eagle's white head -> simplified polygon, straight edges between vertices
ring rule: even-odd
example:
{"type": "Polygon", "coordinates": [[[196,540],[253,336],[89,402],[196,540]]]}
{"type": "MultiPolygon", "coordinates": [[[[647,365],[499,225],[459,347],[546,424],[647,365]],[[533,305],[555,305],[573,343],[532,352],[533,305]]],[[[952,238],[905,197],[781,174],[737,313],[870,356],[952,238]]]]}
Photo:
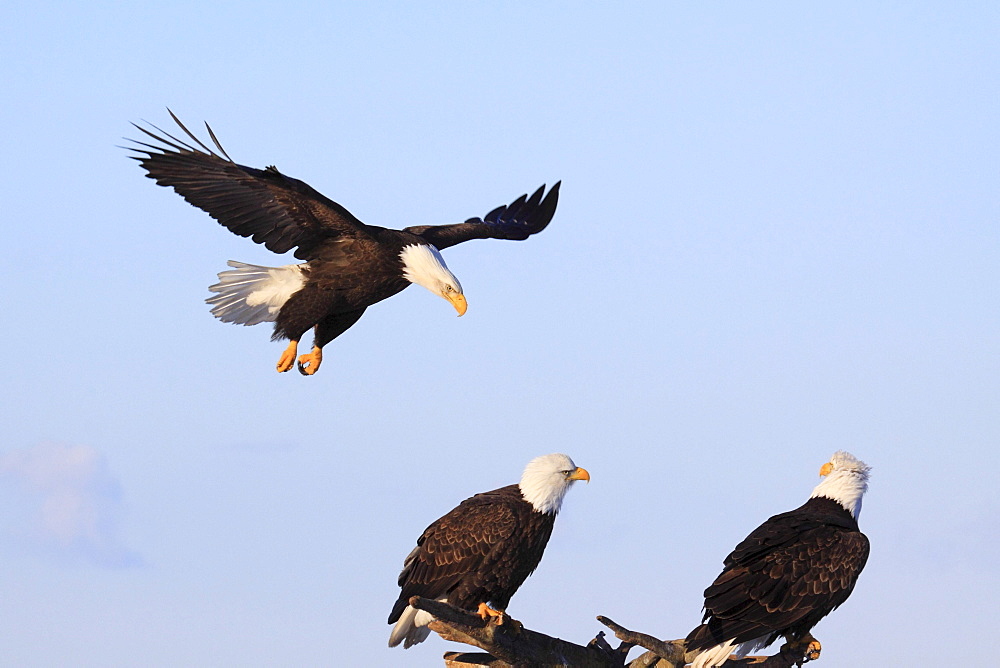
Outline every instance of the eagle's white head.
{"type": "Polygon", "coordinates": [[[823,497],[837,501],[857,519],[861,511],[863,495],[867,492],[869,475],[871,468],[858,458],[846,451],[836,451],[830,460],[821,467],[820,475],[825,477],[813,491],[810,498],[823,497]]]}
{"type": "Polygon", "coordinates": [[[581,480],[590,481],[589,473],[584,469],[577,467],[569,456],[557,453],[543,456],[533,459],[524,470],[519,486],[522,495],[538,512],[556,515],[560,509],[563,497],[574,481],[581,480]]]}
{"type": "Polygon", "coordinates": [[[463,315],[467,309],[467,303],[460,283],[447,267],[441,254],[434,246],[427,244],[411,244],[404,247],[400,253],[400,258],[403,264],[403,276],[411,282],[422,286],[452,303],[459,316],[463,315]]]}

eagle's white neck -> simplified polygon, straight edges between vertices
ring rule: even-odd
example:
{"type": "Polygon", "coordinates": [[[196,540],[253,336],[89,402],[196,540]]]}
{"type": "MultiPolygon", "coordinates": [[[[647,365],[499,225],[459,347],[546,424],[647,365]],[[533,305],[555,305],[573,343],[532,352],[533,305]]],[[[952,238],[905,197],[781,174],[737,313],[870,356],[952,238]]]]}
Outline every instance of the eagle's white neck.
{"type": "Polygon", "coordinates": [[[442,286],[447,285],[451,286],[455,292],[462,293],[462,288],[457,278],[450,272],[441,254],[434,246],[427,244],[412,244],[404,247],[400,253],[400,258],[403,264],[403,276],[411,282],[422,286],[436,294],[442,294],[442,286]]]}
{"type": "Polygon", "coordinates": [[[836,501],[857,519],[861,511],[863,497],[868,487],[870,467],[849,453],[839,450],[831,459],[832,469],[813,491],[810,498],[823,497],[836,501]]]}
{"type": "Polygon", "coordinates": [[[561,454],[553,454],[534,459],[527,466],[520,481],[519,488],[524,499],[530,503],[536,511],[547,514],[556,515],[561,508],[562,501],[573,481],[566,479],[566,472],[575,470],[576,466],[568,456],[561,454]]]}

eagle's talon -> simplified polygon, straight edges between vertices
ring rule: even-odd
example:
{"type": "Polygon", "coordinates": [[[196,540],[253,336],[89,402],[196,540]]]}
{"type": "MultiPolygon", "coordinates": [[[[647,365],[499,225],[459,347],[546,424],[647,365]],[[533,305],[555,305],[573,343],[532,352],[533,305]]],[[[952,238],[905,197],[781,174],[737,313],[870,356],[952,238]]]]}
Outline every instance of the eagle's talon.
{"type": "Polygon", "coordinates": [[[805,654],[805,658],[809,661],[819,660],[822,648],[821,644],[818,640],[814,640],[808,644],[805,654]]]}
{"type": "Polygon", "coordinates": [[[477,613],[485,622],[490,618],[497,618],[496,625],[502,625],[504,616],[505,615],[504,611],[498,611],[491,608],[484,602],[479,604],[477,611],[477,613]]]}
{"type": "Polygon", "coordinates": [[[322,361],[322,353],[320,348],[314,347],[310,353],[299,356],[298,361],[298,370],[303,375],[312,375],[316,373],[322,361]]]}

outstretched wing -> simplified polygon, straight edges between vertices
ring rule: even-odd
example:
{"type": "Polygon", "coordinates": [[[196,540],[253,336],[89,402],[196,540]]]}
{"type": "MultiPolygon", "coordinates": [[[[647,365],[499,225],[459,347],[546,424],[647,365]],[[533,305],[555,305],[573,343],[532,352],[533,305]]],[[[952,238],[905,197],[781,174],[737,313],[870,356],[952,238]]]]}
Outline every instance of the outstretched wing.
{"type": "Polygon", "coordinates": [[[544,184],[530,196],[523,195],[510,204],[496,208],[483,218],[472,218],[463,223],[446,225],[408,227],[406,231],[420,236],[440,250],[473,239],[485,239],[490,238],[512,240],[523,240],[543,230],[553,218],[557,206],[559,189],[562,182],[557,182],[543,199],[544,184]]]}
{"type": "Polygon", "coordinates": [[[137,125],[132,124],[159,144],[153,144],[132,140],[136,146],[127,147],[140,155],[132,155],[158,184],[171,187],[191,204],[205,211],[235,234],[249,238],[276,253],[284,253],[296,247],[295,257],[309,260],[312,250],[323,241],[341,238],[352,238],[364,233],[367,227],[343,207],[324,196],[302,181],[285,176],[272,166],[262,170],[237,164],[225,153],[208,124],[206,128],[220,155],[211,150],[186,128],[171,111],[171,117],[196,146],[191,145],[154,126],[158,134],[137,125]]]}

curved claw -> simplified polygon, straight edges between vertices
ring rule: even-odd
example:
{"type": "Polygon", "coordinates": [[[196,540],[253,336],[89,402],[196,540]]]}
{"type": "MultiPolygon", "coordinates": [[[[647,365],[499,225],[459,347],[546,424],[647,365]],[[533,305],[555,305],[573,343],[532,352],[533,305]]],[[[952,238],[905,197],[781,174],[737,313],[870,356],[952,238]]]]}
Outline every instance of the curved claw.
{"type": "Polygon", "coordinates": [[[314,375],[318,370],[322,361],[322,352],[320,348],[314,346],[310,353],[299,356],[298,361],[298,370],[303,375],[314,375]]]}
{"type": "Polygon", "coordinates": [[[809,643],[804,656],[810,661],[814,661],[820,658],[822,647],[820,642],[814,639],[809,643]]]}

